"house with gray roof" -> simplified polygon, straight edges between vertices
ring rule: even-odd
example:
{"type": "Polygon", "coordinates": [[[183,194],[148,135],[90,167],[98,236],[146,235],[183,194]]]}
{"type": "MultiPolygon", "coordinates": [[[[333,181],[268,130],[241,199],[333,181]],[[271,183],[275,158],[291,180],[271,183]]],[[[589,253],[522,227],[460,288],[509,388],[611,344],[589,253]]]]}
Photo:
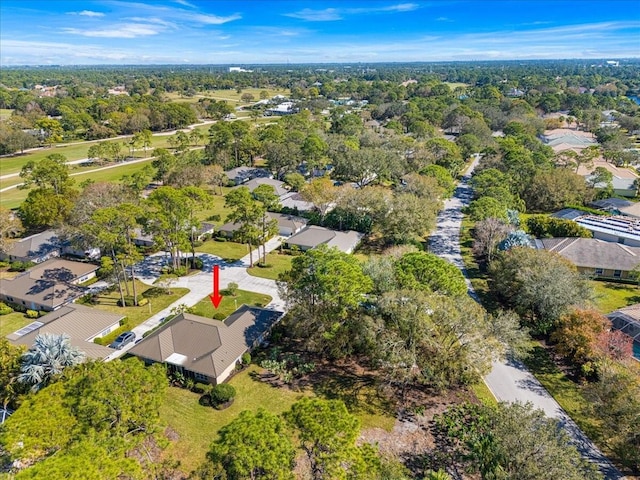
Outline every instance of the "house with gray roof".
{"type": "Polygon", "coordinates": [[[156,363],[165,363],[170,371],[177,371],[197,381],[208,382],[215,385],[224,382],[235,369],[243,354],[250,351],[267,337],[272,327],[283,316],[283,312],[243,305],[223,321],[184,313],[180,314],[149,335],[129,350],[129,353],[143,359],[147,364],[156,363]]]}
{"type": "Polygon", "coordinates": [[[633,202],[629,200],[613,197],[611,198],[593,201],[590,205],[591,206],[614,215],[619,215],[632,217],[640,219],[640,202],[633,202]]]}
{"type": "Polygon", "coordinates": [[[297,192],[288,192],[280,197],[280,203],[283,208],[287,208],[294,212],[304,212],[313,210],[314,204],[303,199],[301,194],[297,192]]]}
{"type": "Polygon", "coordinates": [[[90,263],[78,262],[55,258],[39,264],[11,280],[0,279],[0,300],[22,306],[28,309],[40,311],[52,311],[72,302],[87,292],[87,288],[78,285],[94,277],[99,267],[90,263]]]}
{"type": "MultiPolygon", "coordinates": [[[[278,227],[278,234],[282,236],[290,236],[302,230],[307,224],[308,220],[302,217],[286,214],[270,212],[266,212],[267,221],[276,220],[278,227]]],[[[229,238],[232,238],[241,225],[237,223],[228,222],[219,227],[218,231],[223,235],[229,238]]]]}
{"type": "Polygon", "coordinates": [[[284,182],[271,178],[266,178],[258,177],[250,180],[242,185],[245,186],[252,192],[258,187],[262,185],[268,185],[272,186],[276,195],[280,197],[288,192],[285,186],[284,182]]]}
{"type": "Polygon", "coordinates": [[[316,247],[323,244],[329,247],[334,247],[345,253],[352,253],[359,244],[364,236],[364,234],[354,231],[337,231],[318,226],[308,226],[285,241],[285,248],[290,248],[294,246],[298,247],[302,252],[316,247]]]}
{"type": "Polygon", "coordinates": [[[85,353],[86,357],[92,359],[104,359],[115,351],[111,348],[94,343],[94,339],[105,336],[117,329],[125,315],[111,313],[81,305],[69,304],[47,314],[23,328],[7,336],[8,340],[15,345],[23,345],[28,348],[32,346],[37,335],[47,333],[59,335],[66,334],[70,337],[70,343],[85,353]]]}
{"type": "Polygon", "coordinates": [[[11,244],[10,248],[4,253],[0,252],[0,260],[41,263],[51,258],[60,256],[61,250],[61,242],[54,230],[46,230],[46,231],[17,240],[11,244]]]}
{"type": "Polygon", "coordinates": [[[611,320],[613,328],[623,333],[632,339],[633,354],[634,358],[640,361],[640,304],[634,304],[615,311],[606,316],[611,320]]]}
{"type": "Polygon", "coordinates": [[[606,279],[631,279],[630,272],[640,264],[640,247],[633,247],[592,238],[547,238],[536,240],[536,247],[555,252],[575,264],[579,271],[590,276],[606,279]]]}
{"type": "Polygon", "coordinates": [[[262,168],[258,168],[245,166],[239,166],[241,167],[234,168],[225,172],[229,180],[235,183],[235,185],[241,185],[255,178],[271,178],[274,176],[267,170],[262,168]]]}

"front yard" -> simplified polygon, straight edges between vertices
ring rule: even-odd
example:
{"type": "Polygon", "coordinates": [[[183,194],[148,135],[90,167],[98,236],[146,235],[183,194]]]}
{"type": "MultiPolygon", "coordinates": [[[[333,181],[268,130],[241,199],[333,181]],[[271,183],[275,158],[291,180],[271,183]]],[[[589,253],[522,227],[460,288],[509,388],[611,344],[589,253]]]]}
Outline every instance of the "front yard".
{"type": "Polygon", "coordinates": [[[285,272],[291,269],[291,264],[294,257],[290,255],[281,254],[276,251],[267,254],[267,262],[265,267],[256,265],[253,267],[246,270],[251,275],[258,277],[277,280],[280,274],[285,272]]]}
{"type": "MultiPolygon", "coordinates": [[[[97,304],[89,306],[128,317],[128,324],[131,329],[140,324],[153,315],[164,309],[182,297],[190,291],[185,288],[171,288],[171,294],[162,293],[158,287],[152,287],[136,280],[136,286],[139,299],[143,298],[145,291],[149,297],[149,304],[142,306],[120,307],[117,302],[120,298],[119,292],[117,288],[112,292],[104,292],[97,295],[97,304]],[[149,295],[153,292],[160,295],[149,295]]],[[[132,293],[132,286],[130,281],[129,283],[130,293],[132,293]]]]}
{"type": "MultiPolygon", "coordinates": [[[[234,262],[240,259],[249,253],[247,245],[225,240],[224,242],[213,240],[208,240],[195,249],[199,252],[215,255],[221,258],[226,262],[234,262]]],[[[258,260],[255,257],[254,262],[258,260]]]]}
{"type": "Polygon", "coordinates": [[[268,304],[273,299],[269,295],[253,292],[241,290],[237,290],[235,297],[227,294],[222,290],[223,299],[217,309],[214,308],[211,301],[208,297],[197,303],[194,307],[194,314],[205,317],[210,318],[217,314],[220,318],[225,318],[235,311],[239,307],[243,304],[262,307],[268,304]]]}

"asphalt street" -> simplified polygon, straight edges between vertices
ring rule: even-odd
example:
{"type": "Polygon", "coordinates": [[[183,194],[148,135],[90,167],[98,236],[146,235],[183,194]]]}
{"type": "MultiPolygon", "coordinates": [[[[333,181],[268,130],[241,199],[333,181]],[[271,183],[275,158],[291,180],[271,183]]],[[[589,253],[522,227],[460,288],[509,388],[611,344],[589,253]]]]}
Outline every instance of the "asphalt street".
{"type": "MultiPolygon", "coordinates": [[[[484,378],[485,382],[498,401],[511,402],[532,403],[535,408],[541,409],[550,417],[558,419],[584,457],[597,465],[607,480],[621,479],[625,478],[598,449],[523,364],[514,359],[507,358],[493,363],[492,371],[484,378]]],[[[446,201],[443,209],[438,215],[436,229],[429,241],[430,251],[449,261],[462,270],[467,282],[469,295],[478,302],[478,298],[469,280],[460,251],[460,231],[463,215],[461,210],[472,201],[472,190],[468,182],[479,160],[477,157],[471,165],[458,185],[452,198],[446,201]]]]}

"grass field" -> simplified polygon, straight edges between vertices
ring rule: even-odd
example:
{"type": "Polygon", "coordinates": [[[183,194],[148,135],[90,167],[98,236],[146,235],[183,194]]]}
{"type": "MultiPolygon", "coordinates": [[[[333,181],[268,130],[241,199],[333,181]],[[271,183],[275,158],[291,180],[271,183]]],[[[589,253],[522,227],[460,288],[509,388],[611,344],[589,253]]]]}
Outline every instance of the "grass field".
{"type": "MultiPolygon", "coordinates": [[[[218,308],[214,308],[209,298],[205,298],[194,306],[194,314],[212,319],[215,313],[227,317],[243,304],[251,306],[257,306],[261,307],[267,305],[273,298],[268,295],[238,289],[235,297],[225,295],[225,291],[221,292],[224,296],[218,308]]],[[[220,288],[226,288],[226,284],[222,284],[220,288]]]]}
{"type": "MultiPolygon", "coordinates": [[[[221,242],[213,240],[208,240],[202,245],[196,248],[197,252],[207,253],[218,256],[228,262],[235,262],[249,253],[247,245],[229,241],[221,242]]],[[[254,262],[258,260],[254,258],[254,262]]]]}
{"type": "Polygon", "coordinates": [[[14,312],[6,315],[0,316],[0,338],[3,338],[8,335],[14,332],[35,321],[36,320],[27,318],[25,314],[20,312],[14,312]]]}
{"type": "Polygon", "coordinates": [[[589,281],[595,292],[595,303],[596,307],[601,313],[606,314],[623,307],[640,302],[640,289],[637,285],[602,281],[596,281],[589,281]]]}
{"type": "Polygon", "coordinates": [[[290,270],[292,260],[294,257],[290,255],[279,254],[276,252],[267,253],[267,265],[271,265],[268,267],[261,267],[257,266],[247,269],[247,272],[251,275],[258,277],[276,280],[281,273],[290,270]]]}
{"type": "MultiPolygon", "coordinates": [[[[171,288],[173,294],[150,298],[149,305],[134,307],[119,307],[117,303],[120,297],[117,288],[114,292],[99,294],[98,299],[99,303],[92,307],[110,312],[123,315],[128,317],[128,322],[131,328],[135,327],[143,322],[153,315],[164,309],[185,295],[189,290],[185,288],[171,288]]],[[[151,287],[136,280],[137,293],[141,299],[142,293],[153,287],[151,287]]],[[[129,282],[130,292],[132,294],[131,282],[129,282]]]]}
{"type": "Polygon", "coordinates": [[[173,92],[166,94],[167,98],[172,101],[192,103],[196,103],[202,98],[211,98],[217,100],[223,100],[231,102],[241,103],[241,96],[246,93],[251,93],[254,97],[254,101],[260,100],[260,93],[265,89],[268,93],[270,98],[276,95],[288,96],[290,93],[290,89],[256,88],[243,88],[240,94],[234,89],[211,90],[199,93],[192,97],[184,97],[181,93],[173,92]]]}
{"type": "MultiPolygon", "coordinates": [[[[120,164],[116,167],[98,171],[90,171],[92,168],[82,168],[72,169],[71,174],[77,185],[88,179],[98,182],[116,182],[120,181],[121,177],[142,170],[146,165],[150,164],[151,160],[141,162],[132,164],[124,163],[120,164]]],[[[27,197],[29,190],[21,190],[16,188],[0,193],[0,206],[7,208],[15,208],[19,206],[23,200],[27,197]]],[[[10,179],[5,182],[12,184],[20,183],[19,179],[17,180],[10,179]]],[[[0,185],[4,186],[0,181],[0,185]]]]}

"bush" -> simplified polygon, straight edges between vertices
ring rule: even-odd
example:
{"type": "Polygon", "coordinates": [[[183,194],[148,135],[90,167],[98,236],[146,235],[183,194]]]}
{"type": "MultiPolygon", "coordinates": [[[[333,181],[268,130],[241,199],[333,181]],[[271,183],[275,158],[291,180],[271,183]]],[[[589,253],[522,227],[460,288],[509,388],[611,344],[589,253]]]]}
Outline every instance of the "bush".
{"type": "Polygon", "coordinates": [[[138,304],[138,306],[144,306],[148,304],[150,299],[142,297],[144,298],[139,299],[138,304]]]}
{"type": "Polygon", "coordinates": [[[243,366],[244,365],[249,365],[251,362],[251,356],[249,352],[245,352],[242,356],[241,358],[243,366]]]}
{"type": "Polygon", "coordinates": [[[219,237],[215,237],[215,239],[214,240],[218,242],[226,242],[228,238],[220,236],[219,237]]]}
{"type": "Polygon", "coordinates": [[[122,299],[118,299],[117,304],[122,307],[129,307],[134,306],[134,300],[133,296],[124,296],[124,306],[122,303],[122,299]]]}
{"type": "Polygon", "coordinates": [[[213,404],[216,405],[221,405],[229,402],[235,398],[236,394],[236,390],[231,384],[219,384],[213,387],[210,392],[210,396],[213,404]]]}
{"type": "Polygon", "coordinates": [[[173,269],[172,268],[172,273],[178,276],[186,276],[188,273],[188,269],[189,268],[180,266],[180,267],[173,269]]]}
{"type": "Polygon", "coordinates": [[[196,382],[192,390],[194,393],[203,394],[210,388],[210,385],[203,383],[200,382],[196,382]]]}
{"type": "Polygon", "coordinates": [[[99,344],[97,345],[107,346],[113,342],[120,334],[126,331],[130,330],[128,323],[125,323],[115,330],[107,335],[103,337],[98,337],[94,339],[94,343],[99,344]]]}
{"type": "Polygon", "coordinates": [[[36,319],[40,316],[39,315],[38,311],[28,309],[26,312],[26,317],[30,319],[36,319]]]}
{"type": "Polygon", "coordinates": [[[260,268],[270,268],[274,265],[267,263],[260,262],[256,265],[260,268]]]}
{"type": "Polygon", "coordinates": [[[221,321],[225,320],[226,316],[222,313],[215,313],[212,318],[216,320],[220,320],[221,321]]]}
{"type": "Polygon", "coordinates": [[[217,222],[221,220],[221,216],[219,214],[215,214],[208,217],[207,216],[207,221],[217,222]]]}
{"type": "Polygon", "coordinates": [[[165,288],[157,287],[152,287],[141,294],[145,298],[156,298],[164,295],[167,293],[165,288]]]}
{"type": "Polygon", "coordinates": [[[35,263],[30,261],[24,262],[19,261],[15,261],[10,264],[10,266],[9,271],[16,272],[23,272],[35,265],[35,263]]]}
{"type": "Polygon", "coordinates": [[[9,266],[11,264],[7,261],[0,261],[0,268],[4,268],[9,266]]]}
{"type": "Polygon", "coordinates": [[[8,305],[2,302],[0,302],[0,316],[2,315],[6,315],[11,313],[15,310],[8,305]]]}

